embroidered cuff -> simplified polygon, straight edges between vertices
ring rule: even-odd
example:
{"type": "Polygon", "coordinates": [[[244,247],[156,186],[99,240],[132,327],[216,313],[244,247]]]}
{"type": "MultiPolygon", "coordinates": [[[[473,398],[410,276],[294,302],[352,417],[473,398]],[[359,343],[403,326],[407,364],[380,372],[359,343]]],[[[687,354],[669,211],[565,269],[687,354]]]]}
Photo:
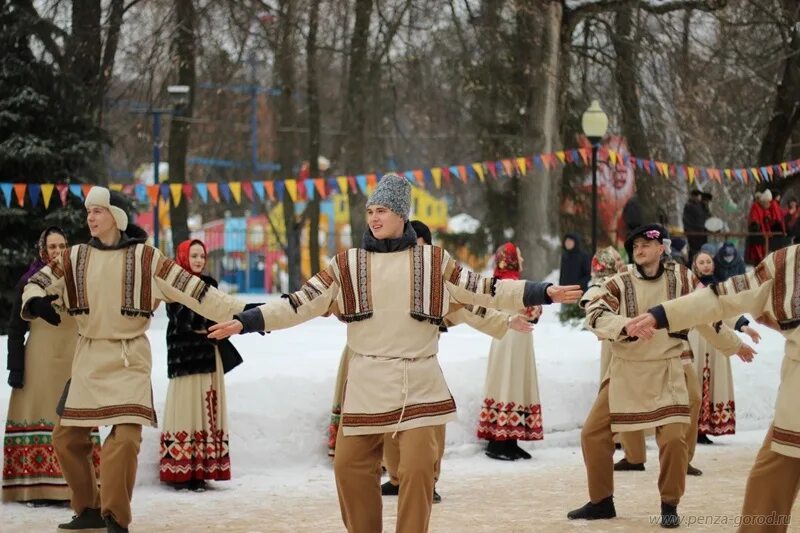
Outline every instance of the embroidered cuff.
{"type": "Polygon", "coordinates": [[[234,315],[234,318],[243,324],[243,329],[240,333],[242,334],[256,332],[262,332],[266,329],[262,312],[257,308],[253,308],[234,315]]]}
{"type": "Polygon", "coordinates": [[[649,309],[648,312],[655,318],[656,322],[656,329],[662,329],[669,328],[669,325],[665,310],[662,305],[659,305],[649,309]]]}
{"type": "Polygon", "coordinates": [[[552,304],[553,302],[547,294],[547,288],[551,286],[553,283],[540,282],[526,281],[525,284],[523,298],[523,303],[525,307],[528,307],[538,305],[552,304]]]}
{"type": "Polygon", "coordinates": [[[737,321],[735,325],[735,330],[741,332],[743,327],[748,326],[750,323],[748,319],[747,320],[745,316],[741,316],[737,321]]]}

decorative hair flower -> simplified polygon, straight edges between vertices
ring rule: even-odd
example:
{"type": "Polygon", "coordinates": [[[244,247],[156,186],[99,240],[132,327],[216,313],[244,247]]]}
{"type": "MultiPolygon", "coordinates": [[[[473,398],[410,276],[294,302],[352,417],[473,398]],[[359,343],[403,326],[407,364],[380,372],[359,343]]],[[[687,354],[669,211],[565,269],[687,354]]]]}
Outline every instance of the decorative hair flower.
{"type": "Polygon", "coordinates": [[[659,238],[661,233],[657,230],[649,230],[645,232],[645,236],[649,239],[654,240],[659,238]]]}

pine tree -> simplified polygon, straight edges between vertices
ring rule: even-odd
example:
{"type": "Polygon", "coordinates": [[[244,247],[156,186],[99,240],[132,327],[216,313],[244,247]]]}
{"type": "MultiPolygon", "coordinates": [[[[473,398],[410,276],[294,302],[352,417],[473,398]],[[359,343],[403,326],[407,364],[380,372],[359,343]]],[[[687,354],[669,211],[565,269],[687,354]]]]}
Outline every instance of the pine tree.
{"type": "MultiPolygon", "coordinates": [[[[0,183],[70,183],[93,182],[97,179],[93,165],[107,140],[103,131],[93,125],[91,118],[83,115],[79,107],[83,88],[58,66],[58,61],[49,54],[43,40],[53,39],[60,30],[26,7],[24,2],[0,2],[0,98],[0,183]]],[[[48,226],[56,225],[65,230],[72,243],[87,240],[82,206],[79,199],[71,196],[66,207],[55,192],[48,209],[44,209],[41,199],[35,207],[27,194],[23,206],[18,208],[16,198],[0,198],[0,333],[5,333],[16,282],[36,255],[36,242],[41,231],[48,226]]]]}

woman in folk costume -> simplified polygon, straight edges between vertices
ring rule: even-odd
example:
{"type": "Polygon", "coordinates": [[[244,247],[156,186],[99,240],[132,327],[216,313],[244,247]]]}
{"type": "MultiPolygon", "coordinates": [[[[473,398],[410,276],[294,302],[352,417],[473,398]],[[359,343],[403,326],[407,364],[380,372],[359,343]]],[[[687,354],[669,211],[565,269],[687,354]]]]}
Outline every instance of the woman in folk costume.
{"type": "MultiPolygon", "coordinates": [[[[694,363],[701,390],[701,403],[698,427],[697,442],[703,444],[713,444],[707,435],[729,435],[735,433],[736,420],[732,371],[729,358],[721,354],[693,329],[689,334],[689,341],[694,358],[694,363]]],[[[714,261],[711,255],[705,252],[699,252],[693,261],[693,271],[699,280],[698,287],[708,286],[716,281],[714,274],[714,261]]],[[[725,321],[728,325],[749,336],[755,344],[761,340],[758,332],[749,326],[749,321],[742,315],[735,321],[725,321]]]]}
{"type": "MultiPolygon", "coordinates": [[[[493,339],[491,344],[484,387],[484,398],[479,417],[477,437],[488,441],[485,453],[490,458],[509,461],[531,458],[530,454],[518,446],[518,440],[534,441],[543,439],[542,421],[532,335],[529,331],[522,333],[511,331],[499,340],[493,339]]],[[[513,243],[507,242],[496,250],[494,278],[506,280],[518,280],[523,266],[523,255],[513,243]]],[[[541,306],[524,310],[533,322],[537,321],[541,313],[541,306]]],[[[507,310],[512,314],[519,310],[507,310]]]]}
{"type": "Polygon", "coordinates": [[[791,511],[800,488],[800,411],[796,408],[800,402],[800,310],[796,303],[800,294],[797,273],[800,269],[800,246],[796,245],[771,253],[752,271],[712,285],[687,296],[655,306],[626,324],[629,334],[648,340],[658,329],[680,330],[708,320],[719,321],[748,313],[759,322],[779,332],[786,340],[778,390],[774,418],[748,477],[741,515],[740,533],[780,532],[787,531],[791,520],[791,511]]]}
{"type": "MultiPolygon", "coordinates": [[[[2,498],[4,502],[17,501],[39,506],[70,500],[70,490],[64,478],[52,444],[52,435],[56,420],[55,409],[64,386],[69,378],[78,335],[75,320],[67,314],[62,300],[53,303],[61,319],[61,324],[56,327],[43,320],[26,321],[21,318],[22,290],[30,278],[67,248],[66,236],[59,227],[49,227],[42,232],[38,242],[38,256],[16,286],[17,293],[11,313],[8,338],[8,383],[12,387],[5,430],[2,498]]],[[[99,435],[93,431],[91,438],[94,444],[92,458],[95,468],[99,463],[99,435]]]]}
{"type": "Polygon", "coordinates": [[[422,533],[428,530],[434,482],[434,470],[438,455],[435,427],[456,419],[456,408],[437,360],[439,327],[448,313],[466,305],[519,309],[528,306],[559,301],[575,302],[581,293],[579,287],[558,287],[543,283],[485,278],[459,266],[441,247],[416,245],[416,236],[408,220],[412,193],[408,180],[394,173],[383,177],[366,203],[368,224],[362,249],[351,249],[336,255],[326,269],[312,277],[301,289],[287,297],[237,315],[237,319],[211,327],[211,338],[224,338],[236,333],[288,328],[329,312],[333,307],[347,326],[347,343],[354,353],[350,361],[334,462],[335,475],[343,522],[350,533],[372,533],[383,530],[380,480],[384,433],[395,433],[401,452],[398,472],[400,483],[396,532],[422,533]]]}
{"type": "Polygon", "coordinates": [[[29,279],[23,291],[21,316],[28,321],[40,317],[56,326],[61,320],[52,303],[60,298],[77,324],[78,336],[70,380],[59,404],[59,419],[53,433],[54,446],[65,477],[72,491],[71,505],[76,514],[72,521],[58,527],[63,530],[106,528],[108,532],[126,532],[131,519],[130,503],[134,486],[143,425],[156,426],[150,378],[152,365],[150,345],[146,335],[153,313],[161,301],[176,301],[209,318],[221,322],[244,310],[243,303],[214,289],[145,243],[147,234],[135,225],[129,225],[123,198],[102,187],[93,187],[86,196],[87,222],[92,238],[88,243],[71,247],[29,279]],[[100,490],[89,458],[92,452],[91,429],[100,425],[113,427],[100,452],[100,490]]]}
{"type": "MultiPolygon", "coordinates": [[[[167,303],[167,357],[169,381],[161,439],[160,480],[172,484],[176,490],[186,489],[199,492],[203,491],[207,480],[221,481],[230,479],[229,434],[225,396],[224,374],[242,361],[233,344],[226,340],[217,342],[207,338],[207,328],[214,323],[180,303],[167,303]]],[[[218,283],[213,277],[203,274],[207,255],[205,244],[196,238],[180,242],[176,254],[176,263],[185,270],[198,277],[209,286],[217,287],[218,283]]]]}

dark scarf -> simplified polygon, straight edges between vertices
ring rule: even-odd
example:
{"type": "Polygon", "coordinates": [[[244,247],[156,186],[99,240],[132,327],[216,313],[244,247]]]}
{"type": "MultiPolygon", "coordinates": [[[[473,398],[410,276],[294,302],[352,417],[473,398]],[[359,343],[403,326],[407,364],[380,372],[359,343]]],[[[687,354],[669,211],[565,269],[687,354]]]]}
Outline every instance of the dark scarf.
{"type": "Polygon", "coordinates": [[[102,250],[116,250],[126,248],[133,245],[146,242],[148,235],[142,228],[133,224],[129,224],[125,231],[121,232],[121,238],[115,245],[107,246],[98,239],[93,237],[87,242],[91,247],[102,250]]]}
{"type": "Polygon", "coordinates": [[[664,272],[664,263],[660,261],[658,270],[655,275],[651,276],[647,276],[644,272],[639,265],[634,263],[635,268],[642,279],[647,280],[655,280],[661,277],[664,272]]]}
{"type": "Polygon", "coordinates": [[[369,252],[384,253],[398,252],[409,248],[416,245],[417,235],[410,223],[406,221],[404,227],[404,231],[401,237],[393,239],[376,239],[368,228],[364,233],[362,248],[369,252]]]}
{"type": "Polygon", "coordinates": [[[717,281],[714,275],[706,275],[702,276],[698,276],[698,280],[706,287],[717,281]]]}

